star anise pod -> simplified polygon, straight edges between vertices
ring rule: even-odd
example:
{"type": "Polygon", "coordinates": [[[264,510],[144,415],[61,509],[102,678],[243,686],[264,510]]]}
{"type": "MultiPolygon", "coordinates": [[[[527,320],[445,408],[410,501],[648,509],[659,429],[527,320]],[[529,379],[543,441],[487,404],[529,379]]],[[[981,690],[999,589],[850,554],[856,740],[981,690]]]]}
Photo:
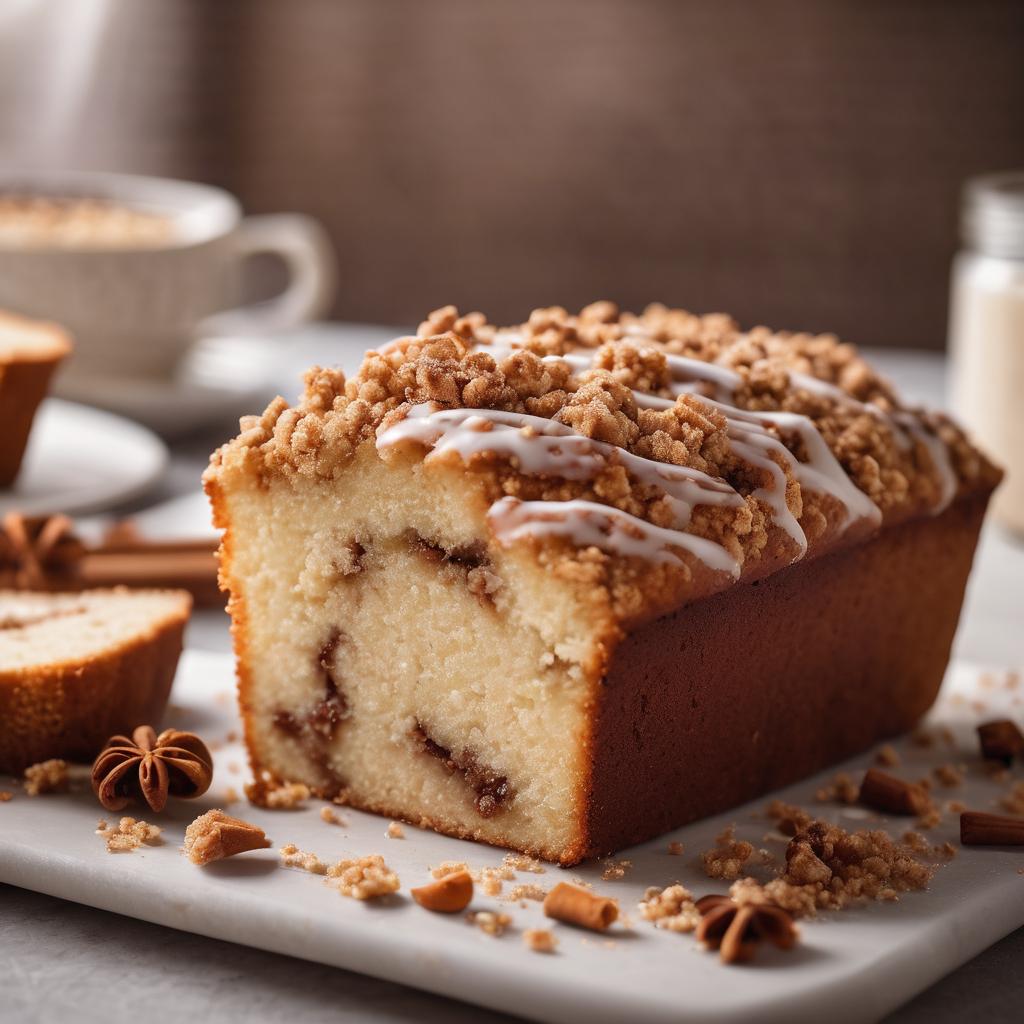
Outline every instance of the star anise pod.
{"type": "Polygon", "coordinates": [[[152,727],[144,725],[134,729],[131,737],[118,735],[111,738],[94,762],[91,777],[93,789],[103,807],[111,811],[121,810],[134,799],[142,798],[155,813],[163,809],[169,796],[191,798],[199,796],[208,789],[212,781],[213,765],[212,758],[206,745],[194,734],[169,728],[158,735],[152,727]]]}
{"type": "Polygon", "coordinates": [[[74,534],[72,521],[62,514],[45,517],[27,517],[11,511],[0,522],[0,580],[18,589],[37,589],[45,586],[50,577],[69,574],[84,552],[84,546],[74,534]]]}
{"type": "Polygon", "coordinates": [[[781,949],[790,949],[797,941],[797,931],[791,915],[777,905],[770,903],[738,903],[726,895],[709,895],[697,900],[696,906],[702,917],[696,931],[696,938],[712,949],[718,949],[722,961],[726,963],[744,962],[752,959],[759,941],[768,940],[781,949]]]}

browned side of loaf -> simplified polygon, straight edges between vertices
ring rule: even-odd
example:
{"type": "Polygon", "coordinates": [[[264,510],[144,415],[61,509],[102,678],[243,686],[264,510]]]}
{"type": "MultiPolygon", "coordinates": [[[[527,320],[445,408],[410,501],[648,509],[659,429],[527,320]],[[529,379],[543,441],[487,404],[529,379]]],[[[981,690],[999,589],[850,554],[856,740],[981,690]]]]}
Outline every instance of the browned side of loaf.
{"type": "Polygon", "coordinates": [[[6,487],[13,483],[19,471],[37,408],[47,393],[50,380],[60,359],[54,358],[45,361],[25,362],[14,361],[0,366],[0,468],[0,487],[6,487]]]}
{"type": "Polygon", "coordinates": [[[153,635],[87,661],[0,674],[0,772],[18,773],[31,764],[53,757],[82,762],[91,761],[111,735],[129,732],[140,723],[157,725],[162,719],[182,648],[183,632],[189,614],[186,608],[180,615],[158,627],[153,635]]]}
{"type": "Polygon", "coordinates": [[[600,694],[592,739],[592,771],[587,802],[588,856],[608,853],[748,800],[806,776],[912,727],[933,702],[945,670],[988,494],[965,497],[935,518],[920,519],[886,529],[871,541],[784,569],[769,577],[692,604],[629,635],[615,651],[600,694]]]}

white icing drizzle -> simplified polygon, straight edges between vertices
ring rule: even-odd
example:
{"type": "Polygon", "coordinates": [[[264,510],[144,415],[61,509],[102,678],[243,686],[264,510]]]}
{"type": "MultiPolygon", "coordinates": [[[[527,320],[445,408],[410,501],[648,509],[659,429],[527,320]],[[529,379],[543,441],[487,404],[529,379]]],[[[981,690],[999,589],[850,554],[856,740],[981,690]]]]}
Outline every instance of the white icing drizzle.
{"type": "Polygon", "coordinates": [[[675,549],[681,549],[695,556],[711,570],[728,573],[733,579],[740,575],[740,563],[723,547],[707,539],[679,531],[662,528],[609,506],[578,499],[561,502],[533,501],[522,502],[512,497],[504,497],[494,504],[488,512],[488,519],[497,540],[506,547],[526,538],[567,537],[575,547],[596,547],[610,553],[641,558],[659,564],[683,561],[675,549]]]}
{"type": "Polygon", "coordinates": [[[664,492],[673,512],[673,524],[677,529],[688,525],[695,506],[743,507],[744,499],[726,482],[695,469],[644,458],[616,446],[577,434],[573,429],[557,421],[523,413],[486,409],[443,410],[429,402],[412,407],[406,418],[382,432],[376,441],[379,451],[410,440],[433,449],[425,462],[454,450],[465,462],[476,453],[493,452],[513,457],[520,472],[529,475],[546,475],[573,480],[593,479],[603,468],[620,463],[633,477],[664,492]]]}
{"type": "MultiPolygon", "coordinates": [[[[495,452],[510,457],[522,474],[589,480],[610,465],[622,465],[634,478],[663,490],[673,512],[673,528],[660,527],[608,505],[579,499],[567,501],[525,501],[506,496],[491,506],[487,517],[497,540],[506,546],[524,538],[565,537],[578,547],[594,546],[612,553],[643,558],[655,563],[682,561],[678,551],[687,551],[713,570],[739,576],[739,562],[720,544],[683,531],[697,505],[741,507],[745,499],[726,482],[696,470],[646,459],[615,446],[583,436],[558,421],[526,414],[487,409],[445,410],[430,402],[412,407],[406,418],[379,433],[376,446],[382,450],[411,440],[431,449],[424,461],[455,451],[467,463],[476,453],[495,452]]],[[[722,365],[665,353],[673,399],[633,391],[638,407],[670,409],[678,395],[692,393],[724,414],[732,448],[741,459],[768,474],[771,483],[752,492],[771,512],[772,521],[794,541],[797,561],[807,551],[807,538],[786,501],[787,468],[805,490],[833,496],[846,511],[839,530],[863,520],[877,526],[882,517],[879,509],[845,472],[811,418],[796,413],[746,411],[731,405],[742,379],[738,373],[722,365]],[[799,437],[808,461],[799,461],[768,426],[799,437]]],[[[926,448],[941,480],[940,498],[932,512],[941,512],[955,497],[957,482],[945,444],[909,412],[889,413],[815,377],[790,370],[790,379],[799,387],[859,409],[890,425],[899,444],[908,448],[916,441],[926,448]]],[[[515,331],[499,331],[490,343],[476,346],[500,361],[523,346],[523,337],[515,331]]],[[[543,357],[545,362],[563,361],[577,374],[593,368],[594,353],[578,352],[543,357]]],[[[642,331],[626,330],[630,336],[644,337],[642,331]]]]}

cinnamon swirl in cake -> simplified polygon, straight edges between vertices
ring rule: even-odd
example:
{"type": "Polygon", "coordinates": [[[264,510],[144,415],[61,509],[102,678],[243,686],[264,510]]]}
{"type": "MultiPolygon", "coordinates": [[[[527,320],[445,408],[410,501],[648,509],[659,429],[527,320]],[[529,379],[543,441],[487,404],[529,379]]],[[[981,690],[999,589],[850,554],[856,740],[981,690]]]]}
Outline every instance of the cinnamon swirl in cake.
{"type": "Polygon", "coordinates": [[[907,407],[850,346],[829,337],[741,329],[729,318],[651,307],[637,316],[599,302],[572,316],[560,308],[537,310],[518,328],[496,328],[481,315],[439,309],[411,336],[368,354],[355,377],[314,367],[297,407],[278,399],[214,456],[204,482],[223,530],[222,579],[230,594],[241,701],[252,768],[262,778],[300,783],[364,809],[570,864],[636,842],[798,778],[913,725],[930,704],[942,677],[982,516],[999,473],[946,417],[907,407]]]}

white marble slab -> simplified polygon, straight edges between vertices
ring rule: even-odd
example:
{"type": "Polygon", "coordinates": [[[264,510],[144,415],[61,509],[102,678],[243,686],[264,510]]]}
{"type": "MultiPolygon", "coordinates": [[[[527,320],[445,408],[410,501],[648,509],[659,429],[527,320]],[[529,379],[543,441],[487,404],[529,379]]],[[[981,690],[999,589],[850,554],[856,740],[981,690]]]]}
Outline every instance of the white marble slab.
{"type": "MultiPolygon", "coordinates": [[[[737,821],[738,835],[781,854],[785,839],[765,839],[769,825],[759,814],[763,801],[625,852],[634,865],[622,881],[602,882],[600,865],[519,875],[518,882],[549,885],[579,875],[619,899],[632,927],[615,926],[605,938],[554,925],[561,944],[552,957],[529,952],[521,942],[522,929],[548,925],[535,902],[524,906],[478,895],[472,907],[511,912],[514,926],[501,938],[488,937],[461,919],[428,914],[409,900],[408,887],[428,879],[428,866],[453,858],[477,867],[500,864],[502,852],[405,827],[406,839],[386,839],[384,820],[344,809],[346,828],[323,823],[316,800],[301,811],[261,811],[242,802],[229,809],[263,826],[278,846],[290,841],[327,859],[380,852],[403,880],[402,893],[380,905],[365,905],[338,895],[318,877],[280,867],[274,850],[258,852],[200,870],[178,852],[185,825],[199,812],[224,804],[227,787],[242,790],[244,757],[239,745],[219,742],[237,726],[232,695],[232,663],[226,656],[189,652],[172,694],[171,722],[216,740],[217,773],[211,792],[199,801],[180,803],[156,821],[165,827],[166,843],[129,854],[109,855],[93,828],[103,813],[85,785],[67,794],[30,799],[21,794],[0,807],[0,881],[176,928],[349,969],[544,1021],[665,1021],[674,1020],[846,1021],[876,1019],[1024,922],[1024,850],[968,848],[938,870],[930,890],[804,924],[802,944],[790,954],[765,949],[752,967],[726,967],[687,936],[655,931],[633,909],[645,887],[679,880],[699,894],[723,888],[703,876],[695,857],[726,823],[737,821]],[[682,858],[667,853],[670,838],[686,844],[682,858]]],[[[1006,789],[981,773],[971,722],[979,715],[1024,711],[1024,689],[979,688],[977,671],[962,665],[951,672],[936,718],[954,727],[958,749],[897,744],[906,759],[898,772],[914,779],[945,761],[967,764],[966,785],[937,793],[988,810],[1006,789]],[[985,703],[984,711],[972,709],[964,694],[985,703]]],[[[814,805],[812,793],[828,774],[780,793],[850,827],[876,826],[879,819],[861,809],[814,805]]],[[[951,813],[928,837],[934,844],[957,837],[957,815],[951,813]]],[[[897,819],[886,827],[901,833],[909,823],[897,819]]],[[[849,765],[857,771],[870,762],[866,756],[849,765]]]]}

